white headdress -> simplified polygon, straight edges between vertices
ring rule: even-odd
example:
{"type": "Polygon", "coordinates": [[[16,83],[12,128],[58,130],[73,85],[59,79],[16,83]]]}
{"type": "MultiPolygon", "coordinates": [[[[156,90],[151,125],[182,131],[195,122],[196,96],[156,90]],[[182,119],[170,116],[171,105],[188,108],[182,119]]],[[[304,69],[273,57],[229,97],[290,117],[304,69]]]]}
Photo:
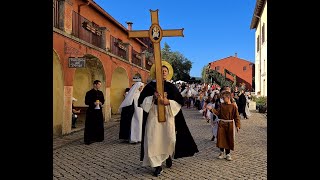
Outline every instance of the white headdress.
{"type": "Polygon", "coordinates": [[[134,96],[136,93],[140,93],[139,88],[145,84],[141,82],[136,82],[130,89],[128,93],[123,101],[119,107],[119,112],[121,113],[123,107],[129,106],[132,105],[133,100],[134,96]]]}

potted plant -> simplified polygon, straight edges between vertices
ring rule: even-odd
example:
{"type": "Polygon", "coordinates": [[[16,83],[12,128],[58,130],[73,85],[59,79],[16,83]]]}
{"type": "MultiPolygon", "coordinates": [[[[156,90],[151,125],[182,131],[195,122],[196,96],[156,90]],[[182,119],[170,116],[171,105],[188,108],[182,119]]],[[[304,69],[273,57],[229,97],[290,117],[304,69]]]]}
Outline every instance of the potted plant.
{"type": "Polygon", "coordinates": [[[259,113],[265,113],[267,110],[267,97],[265,96],[262,96],[258,97],[255,99],[256,105],[257,108],[259,113]]]}

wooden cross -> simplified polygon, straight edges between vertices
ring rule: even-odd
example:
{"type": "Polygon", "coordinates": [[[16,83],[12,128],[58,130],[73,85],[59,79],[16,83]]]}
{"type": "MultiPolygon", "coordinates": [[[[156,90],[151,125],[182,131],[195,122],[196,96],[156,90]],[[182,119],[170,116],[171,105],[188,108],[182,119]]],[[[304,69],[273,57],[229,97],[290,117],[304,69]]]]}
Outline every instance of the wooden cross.
{"type": "MultiPolygon", "coordinates": [[[[162,75],[162,64],[161,55],[160,42],[162,38],[163,37],[178,36],[182,36],[183,38],[183,30],[185,29],[162,30],[160,26],[159,27],[158,14],[158,9],[154,11],[150,9],[151,15],[151,25],[149,29],[150,30],[130,31],[129,32],[129,38],[136,38],[149,37],[153,43],[155,66],[156,80],[157,92],[161,94],[163,97],[164,93],[164,81],[162,75]]],[[[158,100],[158,121],[160,122],[164,122],[166,121],[165,116],[165,109],[164,105],[160,104],[159,99],[158,100]]]]}

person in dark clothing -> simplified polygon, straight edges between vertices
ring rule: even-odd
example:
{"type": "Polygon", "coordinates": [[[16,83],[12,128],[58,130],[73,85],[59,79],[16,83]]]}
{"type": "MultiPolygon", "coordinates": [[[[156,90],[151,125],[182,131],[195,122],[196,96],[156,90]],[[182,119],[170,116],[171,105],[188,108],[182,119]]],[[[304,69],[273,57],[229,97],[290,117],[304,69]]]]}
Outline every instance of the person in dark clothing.
{"type": "Polygon", "coordinates": [[[86,116],[84,134],[84,142],[87,146],[88,145],[94,142],[100,142],[104,140],[104,120],[102,110],[102,105],[103,105],[105,101],[103,92],[99,90],[101,86],[101,81],[99,80],[95,80],[93,84],[93,88],[86,93],[85,98],[85,104],[89,106],[86,112],[86,116]]]}
{"type": "Polygon", "coordinates": [[[245,108],[247,104],[247,102],[244,92],[244,90],[240,90],[240,93],[238,101],[238,111],[240,115],[242,113],[244,118],[247,119],[248,119],[247,115],[245,111],[245,108]]]}

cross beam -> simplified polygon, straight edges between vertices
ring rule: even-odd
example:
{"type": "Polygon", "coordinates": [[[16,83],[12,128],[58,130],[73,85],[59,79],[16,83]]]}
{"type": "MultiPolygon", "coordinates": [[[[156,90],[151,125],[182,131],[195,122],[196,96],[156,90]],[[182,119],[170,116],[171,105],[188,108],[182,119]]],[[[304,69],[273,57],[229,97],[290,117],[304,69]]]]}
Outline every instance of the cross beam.
{"type": "MultiPolygon", "coordinates": [[[[151,25],[149,29],[150,30],[130,31],[129,32],[129,38],[138,38],[149,37],[153,44],[154,53],[155,65],[156,80],[157,92],[161,94],[163,97],[164,93],[164,82],[162,74],[162,68],[161,53],[160,42],[162,38],[163,37],[184,36],[183,33],[184,28],[180,29],[162,30],[163,29],[159,26],[158,13],[158,9],[154,11],[150,9],[151,17],[151,25]]],[[[166,121],[165,116],[165,108],[163,104],[160,104],[159,99],[158,100],[158,121],[160,122],[164,122],[166,121]]]]}

